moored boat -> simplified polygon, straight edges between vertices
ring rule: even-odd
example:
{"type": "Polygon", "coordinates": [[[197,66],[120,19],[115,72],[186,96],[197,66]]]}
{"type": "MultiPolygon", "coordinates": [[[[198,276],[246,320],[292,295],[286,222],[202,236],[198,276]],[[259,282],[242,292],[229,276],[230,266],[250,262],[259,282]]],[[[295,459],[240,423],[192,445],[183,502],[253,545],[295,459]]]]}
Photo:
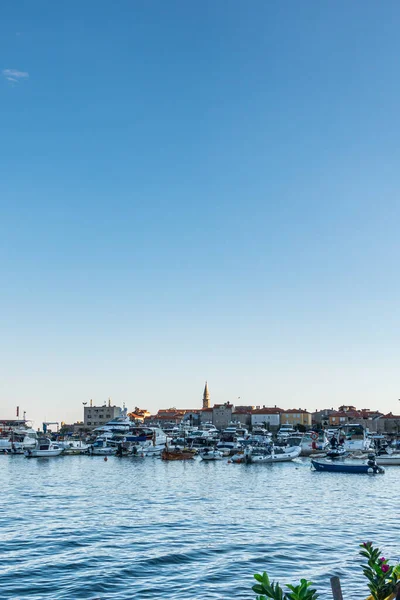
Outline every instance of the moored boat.
{"type": "Polygon", "coordinates": [[[34,448],[28,448],[24,453],[27,458],[53,457],[61,455],[63,453],[63,449],[57,443],[53,443],[50,439],[46,438],[40,438],[34,448]]]}
{"type": "Polygon", "coordinates": [[[162,460],[170,461],[179,460],[189,460],[194,458],[194,453],[190,451],[186,451],[179,449],[173,450],[166,448],[162,451],[161,456],[162,460]]]}
{"type": "Polygon", "coordinates": [[[222,460],[224,456],[222,452],[212,448],[204,448],[206,449],[200,451],[200,455],[201,459],[207,461],[211,461],[222,460]]]}
{"type": "Polygon", "coordinates": [[[107,456],[111,455],[116,454],[118,446],[116,445],[111,445],[108,439],[103,437],[98,437],[93,444],[89,445],[87,452],[91,455],[96,456],[107,456]]]}
{"type": "Polygon", "coordinates": [[[280,462],[289,462],[300,456],[301,448],[300,446],[284,448],[271,446],[252,446],[250,445],[244,448],[243,454],[238,453],[232,457],[232,462],[249,464],[264,463],[270,464],[280,462]]]}
{"type": "MultiPolygon", "coordinates": [[[[396,452],[384,452],[376,455],[375,458],[377,464],[383,466],[400,466],[400,453],[396,452]]],[[[354,455],[351,457],[355,460],[365,460],[366,456],[361,454],[359,455],[354,455]]]]}
{"type": "Polygon", "coordinates": [[[37,434],[30,426],[28,421],[22,420],[2,420],[0,423],[0,453],[2,452],[8,454],[23,454],[25,450],[35,448],[38,439],[37,434]]]}
{"type": "Polygon", "coordinates": [[[378,465],[373,455],[369,455],[368,460],[365,462],[350,461],[346,460],[340,461],[333,461],[326,459],[312,459],[311,462],[313,468],[317,471],[321,471],[341,473],[368,474],[382,474],[386,471],[383,466],[378,465]]]}
{"type": "Polygon", "coordinates": [[[58,444],[64,451],[64,455],[78,455],[87,453],[89,445],[81,440],[69,440],[67,441],[59,441],[58,444]]]}

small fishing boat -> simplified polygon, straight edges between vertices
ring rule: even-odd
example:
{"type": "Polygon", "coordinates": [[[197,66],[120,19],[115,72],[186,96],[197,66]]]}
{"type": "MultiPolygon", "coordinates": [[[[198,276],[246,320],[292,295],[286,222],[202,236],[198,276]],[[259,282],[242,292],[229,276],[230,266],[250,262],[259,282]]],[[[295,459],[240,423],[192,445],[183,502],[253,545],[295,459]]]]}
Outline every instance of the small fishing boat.
{"type": "Polygon", "coordinates": [[[251,446],[247,446],[244,451],[243,462],[247,464],[252,464],[266,462],[271,462],[272,456],[272,448],[264,447],[251,446]]]}
{"type": "Polygon", "coordinates": [[[178,448],[173,450],[166,448],[161,452],[161,459],[166,461],[183,460],[189,460],[194,458],[195,454],[191,451],[185,451],[178,448]]]}
{"type": "Polygon", "coordinates": [[[204,448],[206,449],[200,451],[200,455],[201,459],[207,461],[211,461],[222,460],[224,456],[223,452],[217,450],[212,448],[204,448]]]}
{"type": "Polygon", "coordinates": [[[216,448],[217,450],[222,452],[224,456],[227,456],[236,454],[241,448],[241,444],[236,441],[220,441],[219,443],[218,441],[216,448]]]}
{"type": "Polygon", "coordinates": [[[238,452],[231,457],[231,462],[234,463],[239,464],[243,462],[244,462],[244,450],[242,449],[241,448],[238,452]]]}
{"type": "Polygon", "coordinates": [[[35,447],[26,449],[24,453],[26,458],[33,458],[60,456],[63,452],[63,449],[58,444],[54,443],[48,438],[40,438],[37,443],[35,447]]]}
{"type": "Polygon", "coordinates": [[[362,463],[355,461],[349,461],[345,460],[341,461],[334,461],[327,459],[322,459],[318,460],[314,459],[311,460],[312,467],[317,471],[321,471],[341,473],[374,474],[381,474],[385,473],[385,468],[377,464],[377,463],[374,455],[369,455],[367,461],[362,463]]]}
{"type": "Polygon", "coordinates": [[[274,447],[272,452],[271,459],[270,463],[283,462],[287,462],[291,461],[300,456],[301,452],[301,446],[293,446],[295,447],[280,448],[274,447]]]}
{"type": "MultiPolygon", "coordinates": [[[[400,466],[400,453],[394,452],[389,449],[383,452],[379,452],[375,457],[376,463],[382,466],[400,466]]],[[[366,458],[365,453],[364,455],[360,454],[358,455],[356,454],[351,457],[356,460],[362,460],[366,458]]]]}
{"type": "Polygon", "coordinates": [[[300,456],[301,450],[301,446],[293,447],[288,447],[284,448],[271,446],[252,446],[250,445],[244,448],[243,454],[238,453],[232,457],[232,462],[250,464],[265,463],[270,464],[280,462],[289,462],[300,456]]]}
{"type": "Polygon", "coordinates": [[[312,431],[302,434],[298,432],[289,436],[286,441],[287,445],[292,447],[301,446],[301,456],[308,456],[325,450],[330,446],[325,431],[312,431]]]}
{"type": "Polygon", "coordinates": [[[87,453],[89,445],[81,440],[70,440],[66,441],[59,441],[58,444],[60,447],[64,449],[64,455],[78,455],[87,453]]]}
{"type": "Polygon", "coordinates": [[[116,454],[118,445],[110,445],[108,438],[102,437],[98,437],[93,444],[89,446],[87,451],[90,455],[107,456],[116,454]]]}
{"type": "Polygon", "coordinates": [[[376,461],[378,465],[389,466],[399,466],[400,464],[400,454],[398,453],[396,454],[392,454],[380,455],[376,457],[376,461]]]}

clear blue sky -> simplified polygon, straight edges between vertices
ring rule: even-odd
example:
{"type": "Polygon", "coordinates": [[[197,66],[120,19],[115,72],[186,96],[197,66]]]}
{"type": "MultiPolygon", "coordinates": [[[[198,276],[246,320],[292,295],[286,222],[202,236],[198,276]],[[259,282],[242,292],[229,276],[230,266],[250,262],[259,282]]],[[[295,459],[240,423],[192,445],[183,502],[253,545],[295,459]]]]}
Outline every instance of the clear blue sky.
{"type": "Polygon", "coordinates": [[[39,424],[43,419],[70,421],[82,417],[82,402],[92,399],[149,408],[199,406],[205,379],[209,381],[212,400],[294,407],[330,407],[345,403],[400,413],[399,217],[400,6],[397,0],[352,2],[285,1],[92,0],[63,2],[2,0],[0,27],[0,64],[1,164],[0,191],[1,339],[0,418],[13,417],[16,404],[39,424]]]}

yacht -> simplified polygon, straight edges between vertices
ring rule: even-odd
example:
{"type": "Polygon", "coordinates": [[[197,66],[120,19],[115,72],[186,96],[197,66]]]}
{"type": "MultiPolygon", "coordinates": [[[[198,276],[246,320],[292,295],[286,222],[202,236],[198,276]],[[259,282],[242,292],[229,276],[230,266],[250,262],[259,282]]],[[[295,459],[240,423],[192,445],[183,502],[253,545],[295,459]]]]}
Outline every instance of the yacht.
{"type": "Polygon", "coordinates": [[[58,441],[59,446],[64,449],[64,454],[69,455],[74,455],[83,454],[88,451],[89,445],[79,439],[67,439],[69,440],[58,441]]]}
{"type": "Polygon", "coordinates": [[[124,443],[130,443],[132,447],[136,447],[135,455],[138,453],[144,456],[160,456],[167,442],[167,436],[161,428],[157,427],[147,427],[144,426],[140,427],[131,428],[130,432],[124,438],[124,443]]]}
{"type": "Polygon", "coordinates": [[[371,439],[368,434],[365,428],[360,424],[353,423],[355,424],[348,424],[340,426],[339,435],[339,440],[337,441],[343,440],[343,448],[347,451],[362,451],[364,452],[369,450],[371,446],[371,439]]]}
{"type": "Polygon", "coordinates": [[[220,441],[216,446],[216,450],[220,451],[222,452],[224,456],[229,456],[229,455],[237,453],[241,448],[241,444],[237,442],[233,441],[220,441]]]}
{"type": "Polygon", "coordinates": [[[29,422],[22,420],[11,420],[7,421],[0,421],[0,453],[23,453],[25,449],[33,448],[36,446],[37,438],[37,433],[28,424],[29,422]]]}
{"type": "Polygon", "coordinates": [[[27,458],[53,457],[61,455],[64,449],[57,444],[58,443],[53,442],[48,438],[39,438],[34,448],[30,448],[26,449],[24,453],[27,458]]]}
{"type": "Polygon", "coordinates": [[[212,422],[206,422],[202,424],[201,429],[205,432],[207,432],[211,434],[212,435],[218,435],[218,430],[212,422]]]}
{"type": "Polygon", "coordinates": [[[122,411],[121,415],[94,429],[94,433],[100,434],[105,433],[119,433],[121,434],[128,433],[132,425],[132,421],[130,419],[127,415],[127,410],[126,408],[122,411]]]}
{"type": "Polygon", "coordinates": [[[303,434],[299,433],[292,434],[286,440],[289,447],[294,447],[301,446],[301,456],[310,456],[312,453],[324,451],[328,448],[329,442],[325,432],[323,431],[319,432],[311,431],[303,434]]]}
{"type": "Polygon", "coordinates": [[[244,451],[243,460],[236,462],[255,463],[263,462],[271,464],[278,462],[288,462],[293,460],[299,456],[301,451],[300,446],[287,448],[282,448],[271,446],[270,448],[262,447],[257,447],[247,446],[244,451]]]}
{"type": "Polygon", "coordinates": [[[229,436],[244,437],[248,435],[248,429],[246,428],[238,421],[239,422],[231,422],[225,430],[221,433],[225,436],[229,436]]]}
{"type": "Polygon", "coordinates": [[[110,438],[102,436],[100,436],[88,447],[87,451],[90,455],[95,456],[107,456],[116,454],[118,448],[118,444],[112,442],[110,438]]]}
{"type": "Polygon", "coordinates": [[[287,423],[283,425],[282,425],[279,430],[277,434],[277,437],[278,441],[282,442],[286,442],[290,436],[296,433],[293,427],[293,426],[288,423],[287,423]]]}
{"type": "Polygon", "coordinates": [[[205,448],[199,452],[200,456],[202,460],[207,461],[211,461],[222,460],[224,456],[223,452],[215,449],[213,448],[205,448]]]}

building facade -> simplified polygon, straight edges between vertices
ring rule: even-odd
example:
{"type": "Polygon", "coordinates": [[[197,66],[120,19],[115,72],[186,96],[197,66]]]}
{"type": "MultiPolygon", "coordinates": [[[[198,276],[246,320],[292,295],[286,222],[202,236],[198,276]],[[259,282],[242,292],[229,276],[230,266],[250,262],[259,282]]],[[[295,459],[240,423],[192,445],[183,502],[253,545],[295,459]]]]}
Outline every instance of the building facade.
{"type": "Polygon", "coordinates": [[[114,405],[112,407],[110,401],[108,405],[98,406],[93,406],[91,401],[89,406],[84,406],[84,428],[95,428],[103,425],[109,421],[121,415],[122,408],[114,405]]]}
{"type": "Polygon", "coordinates": [[[390,413],[381,416],[378,421],[378,429],[379,433],[388,434],[399,436],[400,434],[400,415],[393,415],[390,411],[390,413]]]}
{"type": "Polygon", "coordinates": [[[279,429],[281,421],[281,415],[282,409],[278,408],[263,407],[252,410],[251,417],[251,422],[252,428],[257,427],[262,427],[267,429],[271,431],[276,431],[279,429]]]}
{"type": "Polygon", "coordinates": [[[315,426],[319,428],[325,428],[329,426],[329,416],[334,412],[335,412],[333,408],[329,409],[326,409],[318,410],[312,413],[312,426],[315,426]]]}
{"type": "Polygon", "coordinates": [[[228,402],[224,404],[218,405],[214,405],[213,409],[212,418],[212,422],[217,429],[220,430],[226,429],[232,420],[233,405],[228,402]]]}
{"type": "Polygon", "coordinates": [[[311,413],[303,409],[291,409],[285,410],[281,413],[281,425],[288,424],[294,427],[298,424],[307,428],[311,428],[312,422],[312,418],[311,413]]]}

